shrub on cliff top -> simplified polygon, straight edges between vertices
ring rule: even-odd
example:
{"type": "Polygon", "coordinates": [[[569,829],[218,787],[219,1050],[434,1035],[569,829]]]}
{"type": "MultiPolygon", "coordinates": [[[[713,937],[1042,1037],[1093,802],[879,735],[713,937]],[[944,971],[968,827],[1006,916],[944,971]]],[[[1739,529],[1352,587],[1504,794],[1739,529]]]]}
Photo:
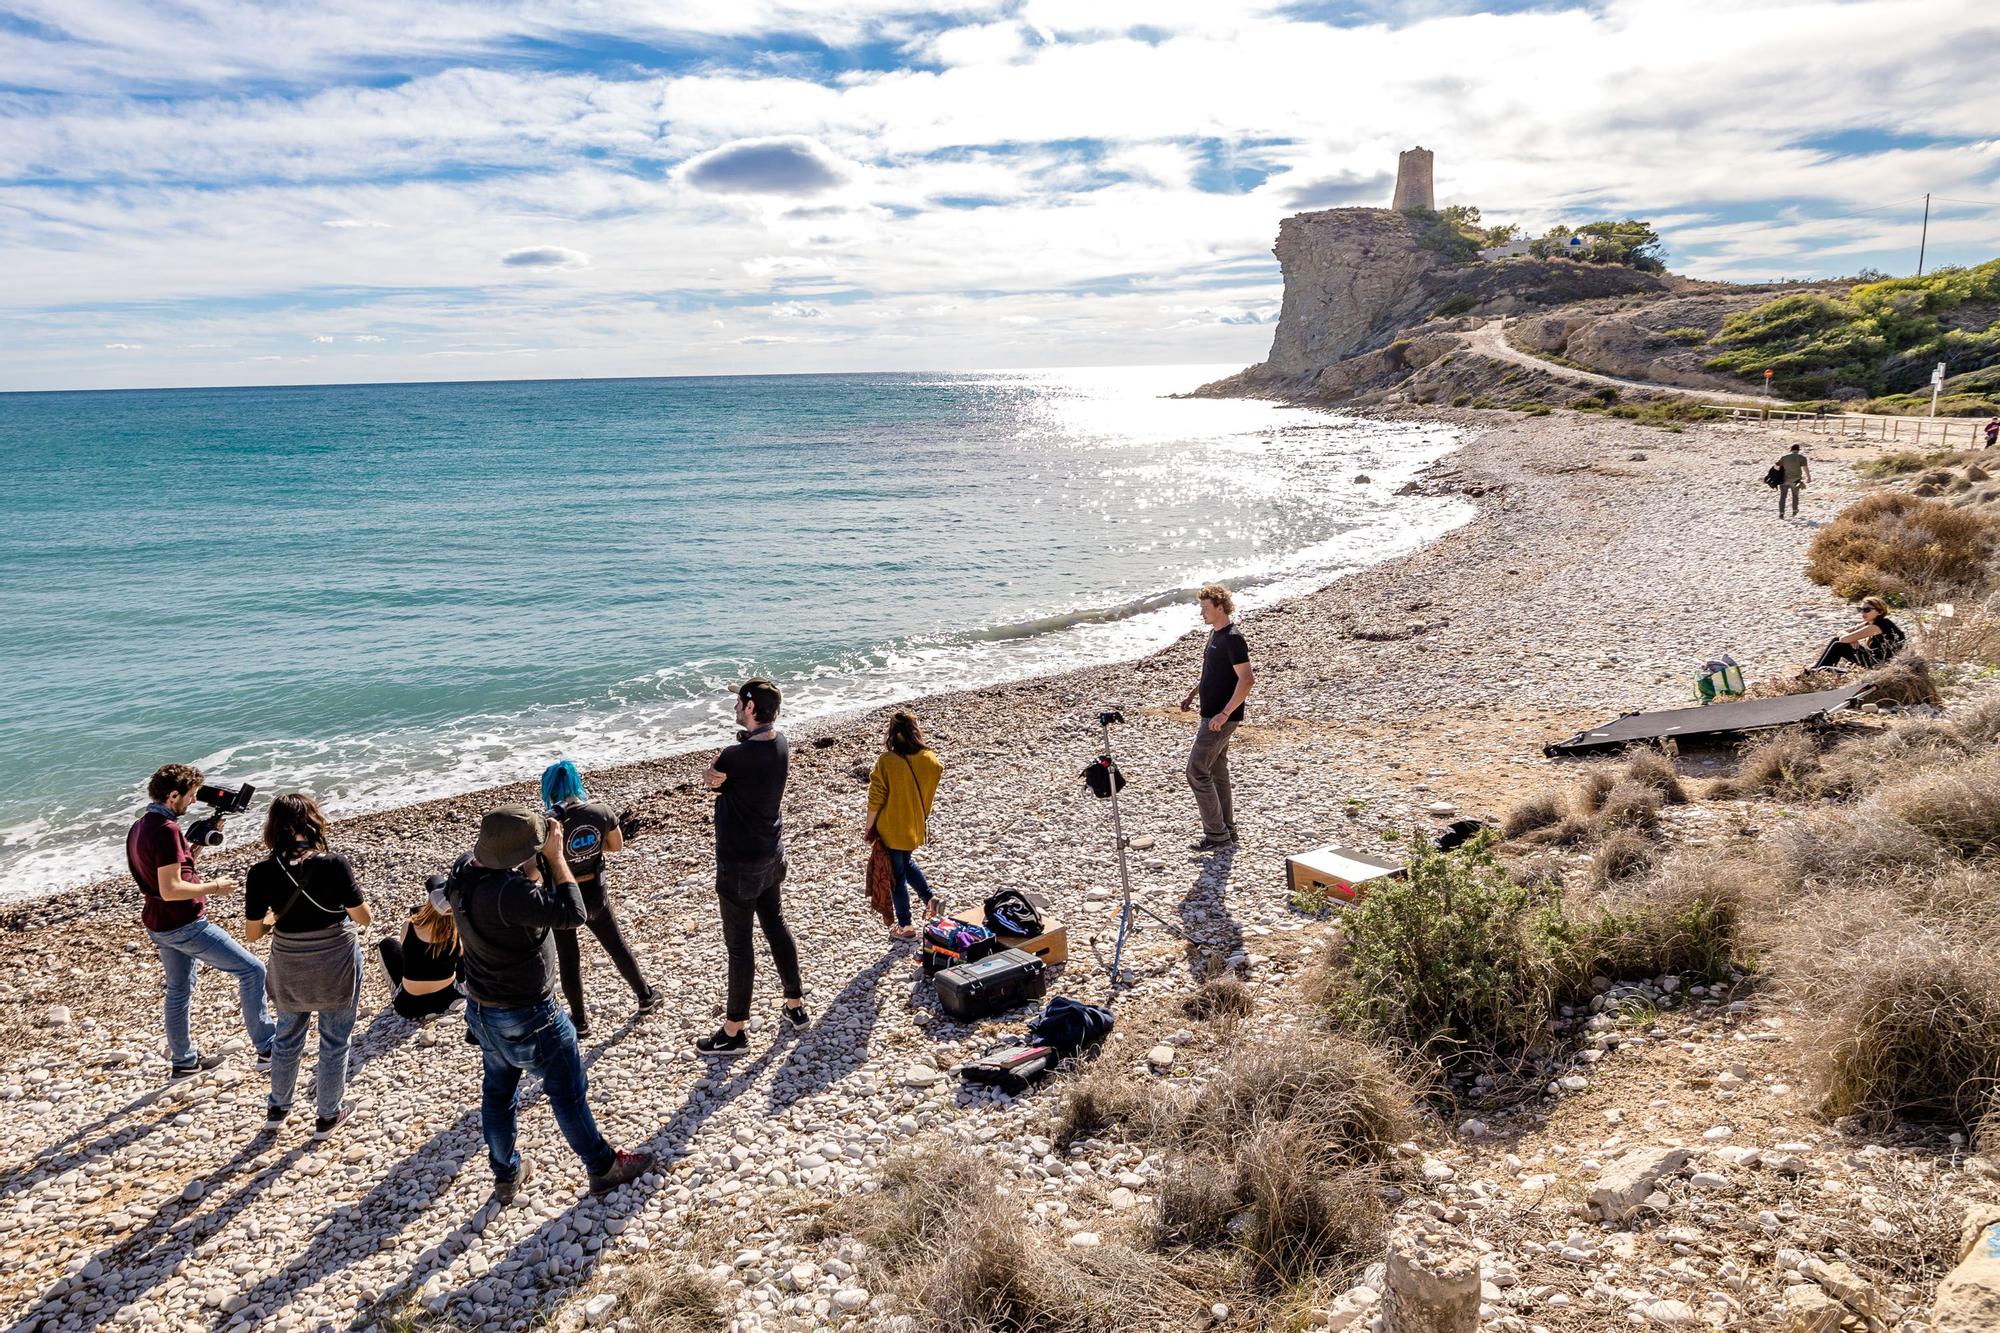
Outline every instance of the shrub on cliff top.
{"type": "Polygon", "coordinates": [[[2000,543],[2000,524],[1982,514],[1897,492],[1872,494],[1847,507],[1815,535],[1808,549],[1807,576],[1845,598],[1880,595],[1902,605],[1916,604],[1975,588],[1985,581],[1985,564],[2000,543]]]}

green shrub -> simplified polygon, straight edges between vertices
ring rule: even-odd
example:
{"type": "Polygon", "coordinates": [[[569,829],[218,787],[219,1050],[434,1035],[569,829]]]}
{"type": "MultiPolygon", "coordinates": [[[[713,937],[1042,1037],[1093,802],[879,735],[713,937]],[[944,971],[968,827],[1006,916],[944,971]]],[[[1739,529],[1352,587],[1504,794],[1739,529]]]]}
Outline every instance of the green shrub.
{"type": "Polygon", "coordinates": [[[1568,972],[1569,927],[1553,888],[1516,884],[1492,857],[1490,835],[1449,853],[1438,853],[1423,837],[1411,837],[1405,879],[1378,883],[1348,914],[1345,933],[1346,969],[1331,985],[1329,999],[1336,1022],[1397,1041],[1449,1068],[1466,1057],[1519,1054],[1543,1038],[1559,994],[1574,981],[1568,972]]]}
{"type": "Polygon", "coordinates": [[[1463,407],[1468,405],[1472,400],[1472,395],[1468,394],[1460,394],[1455,396],[1450,400],[1453,407],[1463,407]]]}
{"type": "Polygon", "coordinates": [[[1715,859],[1678,859],[1661,868],[1656,861],[1644,858],[1645,844],[1640,843],[1626,854],[1639,859],[1634,872],[1598,876],[1603,895],[1578,914],[1574,963],[1581,973],[1628,980],[1672,974],[1703,982],[1721,981],[1742,964],[1747,951],[1743,936],[1751,878],[1748,868],[1715,859]]]}
{"type": "Polygon", "coordinates": [[[1439,305],[1433,313],[1435,317],[1453,317],[1470,311],[1476,304],[1474,297],[1466,293],[1460,293],[1451,297],[1439,305]]]}
{"type": "Polygon", "coordinates": [[[1611,386],[1601,386],[1592,392],[1591,397],[1597,400],[1600,404],[1608,406],[1619,401],[1620,393],[1618,388],[1611,386]]]}
{"type": "Polygon", "coordinates": [[[1705,329],[1692,326],[1683,326],[1664,330],[1662,336],[1671,341],[1685,345],[1696,345],[1708,341],[1709,335],[1705,329]]]}

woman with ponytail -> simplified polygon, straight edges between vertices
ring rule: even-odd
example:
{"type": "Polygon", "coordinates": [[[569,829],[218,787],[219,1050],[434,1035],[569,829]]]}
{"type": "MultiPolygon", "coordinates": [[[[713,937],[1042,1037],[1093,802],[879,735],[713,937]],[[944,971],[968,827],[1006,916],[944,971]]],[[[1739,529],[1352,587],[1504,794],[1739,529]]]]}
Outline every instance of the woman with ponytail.
{"type": "Polygon", "coordinates": [[[897,923],[891,930],[892,939],[915,939],[908,891],[913,888],[925,904],[927,918],[936,917],[943,908],[912,856],[927,841],[928,821],[942,773],[942,763],[926,743],[919,722],[909,711],[897,710],[889,720],[884,751],[877,758],[871,775],[864,837],[880,840],[890,862],[892,899],[897,923]]]}

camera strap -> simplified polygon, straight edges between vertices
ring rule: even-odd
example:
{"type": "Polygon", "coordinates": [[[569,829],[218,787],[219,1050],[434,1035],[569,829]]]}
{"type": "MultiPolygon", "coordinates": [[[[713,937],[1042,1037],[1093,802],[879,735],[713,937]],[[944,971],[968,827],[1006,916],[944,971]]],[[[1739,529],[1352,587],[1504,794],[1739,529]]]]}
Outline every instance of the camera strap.
{"type": "Polygon", "coordinates": [[[276,920],[281,921],[292,909],[302,896],[320,911],[332,913],[309,894],[304,886],[278,853],[273,852],[271,859],[291,883],[294,891],[283,907],[276,914],[276,920]]]}

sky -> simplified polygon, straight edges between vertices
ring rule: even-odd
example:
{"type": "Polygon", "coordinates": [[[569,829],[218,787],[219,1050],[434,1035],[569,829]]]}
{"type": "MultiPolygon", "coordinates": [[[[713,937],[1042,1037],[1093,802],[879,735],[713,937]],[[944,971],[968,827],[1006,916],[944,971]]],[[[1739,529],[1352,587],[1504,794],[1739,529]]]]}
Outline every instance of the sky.
{"type": "Polygon", "coordinates": [[[1437,197],[1528,228],[1635,215],[1660,227],[1676,272],[1742,281],[1915,271],[1924,194],[1932,194],[1927,266],[2000,255],[2000,18],[1990,0],[1612,0],[1608,3],[1143,0],[511,0],[0,0],[0,390],[688,374],[1253,362],[1267,353],[1282,283],[1270,250],[1280,219],[1304,209],[1389,203],[1397,151],[1420,143],[1436,152],[1437,197]]]}

